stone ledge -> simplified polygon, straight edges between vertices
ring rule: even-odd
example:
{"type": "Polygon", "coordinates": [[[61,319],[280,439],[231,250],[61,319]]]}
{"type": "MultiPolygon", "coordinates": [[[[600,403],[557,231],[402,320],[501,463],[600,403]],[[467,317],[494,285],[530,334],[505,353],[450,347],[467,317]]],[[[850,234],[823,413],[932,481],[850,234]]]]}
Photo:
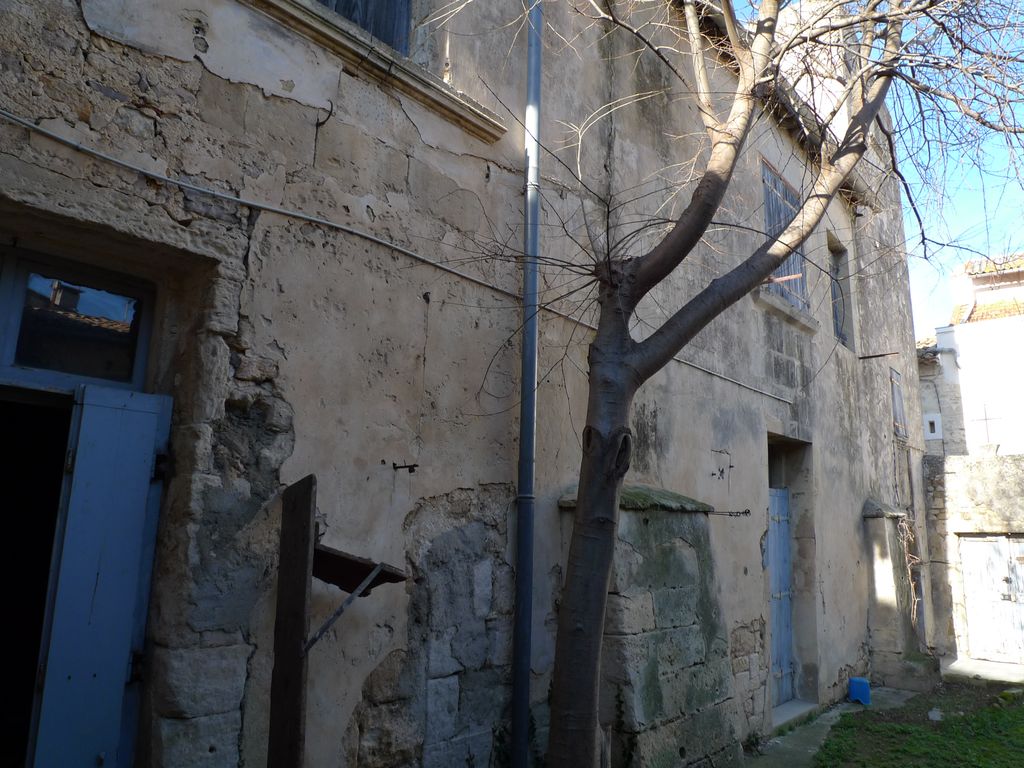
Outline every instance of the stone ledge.
{"type": "Polygon", "coordinates": [[[770,291],[765,285],[753,290],[751,295],[755,303],[776,314],[780,315],[786,321],[811,334],[815,334],[819,329],[820,323],[810,315],[794,306],[770,291]]]}
{"type": "Polygon", "coordinates": [[[884,504],[873,499],[868,498],[865,502],[862,509],[862,519],[900,519],[907,518],[907,513],[884,504]]]}
{"type": "MultiPolygon", "coordinates": [[[[707,513],[714,512],[713,507],[707,504],[668,490],[637,484],[632,485],[624,485],[621,492],[619,508],[626,511],[653,511],[707,513]]],[[[577,489],[573,488],[558,500],[558,507],[563,510],[574,510],[577,504],[577,489]]]]}
{"type": "Polygon", "coordinates": [[[373,38],[355,25],[311,0],[241,0],[337,55],[345,62],[347,74],[361,76],[392,87],[416,100],[485,143],[494,143],[504,136],[508,129],[498,116],[472,99],[373,38]]]}

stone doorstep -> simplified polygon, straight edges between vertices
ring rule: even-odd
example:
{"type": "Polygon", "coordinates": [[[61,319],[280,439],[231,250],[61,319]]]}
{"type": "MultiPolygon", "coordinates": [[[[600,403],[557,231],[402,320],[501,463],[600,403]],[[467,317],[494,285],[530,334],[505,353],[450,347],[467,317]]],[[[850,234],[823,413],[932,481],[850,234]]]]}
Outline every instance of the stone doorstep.
{"type": "Polygon", "coordinates": [[[818,704],[797,699],[793,699],[771,709],[771,725],[773,733],[778,733],[781,729],[797,720],[817,713],[820,709],[818,704]]]}

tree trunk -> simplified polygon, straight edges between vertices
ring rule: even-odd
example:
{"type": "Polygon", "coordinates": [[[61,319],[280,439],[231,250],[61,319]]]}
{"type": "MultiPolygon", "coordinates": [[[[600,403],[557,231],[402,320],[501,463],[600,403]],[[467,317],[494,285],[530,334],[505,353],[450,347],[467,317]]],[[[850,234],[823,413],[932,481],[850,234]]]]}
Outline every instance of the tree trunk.
{"type": "Polygon", "coordinates": [[[632,438],[628,425],[630,406],[637,384],[621,359],[600,361],[599,343],[591,345],[590,391],[587,421],[583,434],[583,452],[571,544],[559,610],[557,641],[552,685],[551,720],[547,765],[551,768],[589,768],[596,765],[598,724],[597,720],[601,653],[607,592],[614,551],[620,491],[631,458],[632,438]]]}

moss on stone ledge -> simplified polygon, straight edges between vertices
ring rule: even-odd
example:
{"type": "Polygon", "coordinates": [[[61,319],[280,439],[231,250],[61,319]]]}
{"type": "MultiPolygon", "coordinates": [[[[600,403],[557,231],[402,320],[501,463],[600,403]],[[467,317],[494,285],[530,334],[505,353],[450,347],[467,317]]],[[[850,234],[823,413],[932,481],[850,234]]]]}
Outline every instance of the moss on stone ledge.
{"type": "MultiPolygon", "coordinates": [[[[637,484],[623,486],[620,501],[620,509],[632,511],[650,511],[654,510],[674,512],[712,512],[714,507],[680,494],[660,488],[637,484]]],[[[559,499],[559,507],[563,509],[574,509],[577,502],[577,491],[573,489],[559,499]]]]}

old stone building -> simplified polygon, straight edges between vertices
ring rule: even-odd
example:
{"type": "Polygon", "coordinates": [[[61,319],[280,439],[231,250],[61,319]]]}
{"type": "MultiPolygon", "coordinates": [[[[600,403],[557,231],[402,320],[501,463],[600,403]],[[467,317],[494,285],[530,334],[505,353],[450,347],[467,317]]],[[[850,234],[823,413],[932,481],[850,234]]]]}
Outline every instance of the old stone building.
{"type": "MultiPolygon", "coordinates": [[[[322,544],[404,570],[407,579],[360,597],[308,654],[307,766],[506,765],[512,592],[518,374],[524,52],[515,3],[473,2],[443,26],[428,22],[443,2],[379,3],[406,12],[358,18],[349,4],[300,0],[0,0],[0,402],[10,434],[23,435],[11,475],[39,492],[32,515],[17,516],[18,546],[33,566],[10,575],[25,587],[19,623],[35,629],[15,652],[22,675],[9,698],[20,729],[7,762],[27,749],[37,765],[257,766],[266,764],[282,488],[314,472],[322,544]]],[[[898,187],[886,176],[860,178],[835,201],[797,259],[714,322],[640,392],[634,412],[635,449],[609,615],[603,720],[618,761],[661,765],[735,761],[740,740],[844,695],[848,676],[872,672],[894,679],[914,638],[904,619],[929,573],[903,579],[922,502],[920,418],[898,187]]],[[[579,459],[590,307],[580,279],[560,265],[585,263],[583,212],[617,194],[623,224],[673,212],[702,139],[695,104],[673,94],[664,73],[622,40],[583,23],[561,4],[548,4],[542,115],[544,208],[536,559],[534,586],[531,704],[538,751],[542,749],[566,528],[579,459]],[[584,137],[579,168],[601,193],[575,183],[566,130],[624,94],[650,94],[610,112],[584,137]],[[550,30],[577,29],[572,47],[550,30]]],[[[809,180],[798,121],[775,109],[762,112],[723,209],[722,228],[638,312],[653,323],[780,224],[809,180]]],[[[333,611],[345,593],[314,580],[312,627],[333,611]]],[[[728,85],[727,65],[711,73],[728,85]]]]}
{"type": "Polygon", "coordinates": [[[1014,351],[1024,330],[1024,258],[1018,255],[999,259],[979,259],[964,264],[953,277],[955,307],[948,325],[936,329],[935,336],[917,343],[926,454],[924,463],[935,636],[930,641],[948,666],[963,658],[1024,665],[1024,472],[1024,410],[1020,405],[1020,383],[1024,374],[1024,365],[1014,351]]]}

